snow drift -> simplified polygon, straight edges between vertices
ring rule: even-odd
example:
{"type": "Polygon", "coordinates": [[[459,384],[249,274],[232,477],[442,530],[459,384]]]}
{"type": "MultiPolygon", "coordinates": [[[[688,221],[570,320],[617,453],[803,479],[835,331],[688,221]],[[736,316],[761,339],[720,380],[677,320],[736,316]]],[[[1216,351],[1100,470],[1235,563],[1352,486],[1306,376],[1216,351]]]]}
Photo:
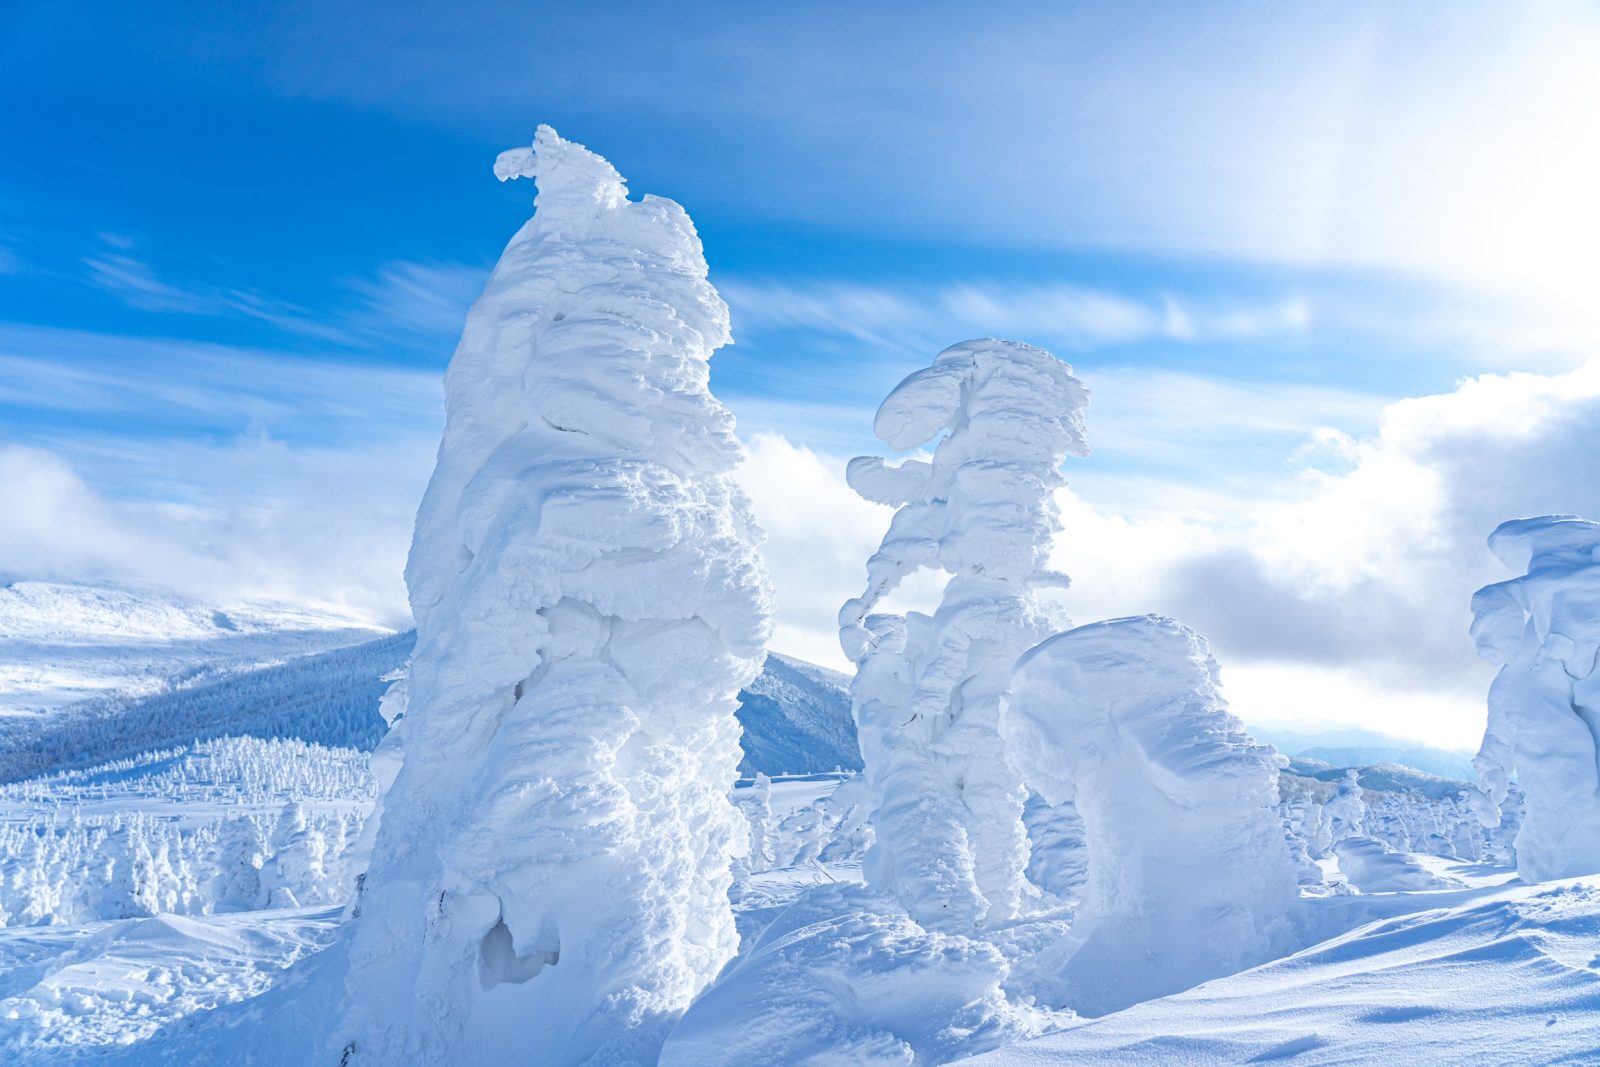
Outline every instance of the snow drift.
{"type": "Polygon", "coordinates": [[[1278,759],[1274,750],[1255,744],[1224,705],[1217,686],[1217,667],[1202,637],[1170,619],[1148,616],[1091,624],[1055,636],[1027,652],[1018,663],[1004,725],[1009,750],[1027,783],[1051,803],[1075,802],[1085,828],[1088,879],[1068,943],[1061,949],[1071,1007],[1083,1014],[1099,1015],[1261,962],[1286,950],[1294,940],[1288,916],[1298,897],[1297,877],[1278,812],[1278,759]]]}
{"type": "Polygon", "coordinates": [[[1515,842],[1518,871],[1527,882],[1600,872],[1600,745],[1600,667],[1600,524],[1569,516],[1546,516],[1505,522],[1490,535],[1489,548],[1519,577],[1483,588],[1474,595],[1472,635],[1481,656],[1502,666],[1490,689],[1488,725],[1475,763],[1480,775],[1482,814],[1487,825],[1497,825],[1513,776],[1525,795],[1523,821],[1515,842]]]}
{"type": "Polygon", "coordinates": [[[1006,761],[999,729],[1001,703],[1016,655],[1060,626],[1037,596],[1041,589],[1065,587],[1067,579],[1046,566],[1052,538],[1061,527],[1053,493],[1065,481],[1059,469],[1067,455],[1087,455],[1082,415],[1089,393],[1067,365],[1041,349],[1017,342],[988,339],[954,345],[896,386],[877,411],[874,432],[897,452],[938,440],[931,459],[909,459],[895,467],[870,456],[850,461],[848,483],[866,499],[898,507],[880,547],[869,561],[867,589],[840,609],[840,639],[846,655],[859,665],[851,691],[877,838],[865,869],[870,886],[894,893],[914,919],[931,929],[967,931],[1017,915],[1029,853],[1023,814],[1027,794],[1006,761]],[[933,616],[871,613],[904,579],[926,565],[953,575],[933,616]]]}
{"type": "Polygon", "coordinates": [[[734,695],[758,672],[772,603],[747,502],[729,475],[740,456],[730,414],[708,393],[708,356],[729,338],[726,306],[709,283],[699,240],[684,209],[664,198],[627,199],[623,180],[606,160],[540,126],[533,147],[502,153],[495,174],[537,180],[536,214],[512,239],[471,313],[446,378],[447,423],[436,469],[420,509],[406,576],[418,632],[409,680],[404,765],[388,792],[352,939],[346,1001],[334,1049],[354,1065],[523,1059],[534,1049],[544,1064],[652,1062],[670,1024],[734,953],[738,943],[728,898],[731,859],[745,845],[744,821],[727,798],[740,757],[734,695]]]}

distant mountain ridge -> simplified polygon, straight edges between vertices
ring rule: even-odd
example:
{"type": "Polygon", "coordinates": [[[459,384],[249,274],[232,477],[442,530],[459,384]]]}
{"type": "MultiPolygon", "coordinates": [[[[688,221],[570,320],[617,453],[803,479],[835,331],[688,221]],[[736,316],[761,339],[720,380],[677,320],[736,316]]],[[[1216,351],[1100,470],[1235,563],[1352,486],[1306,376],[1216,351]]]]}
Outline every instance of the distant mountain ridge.
{"type": "Polygon", "coordinates": [[[1276,729],[1249,727],[1250,733],[1259,741],[1270,744],[1288,757],[1313,759],[1337,768],[1395,765],[1411,768],[1431,776],[1463,782],[1476,780],[1470,753],[1433,747],[1369,730],[1345,728],[1320,731],[1276,729]]]}
{"type": "Polygon", "coordinates": [[[741,702],[737,715],[744,730],[742,741],[744,756],[739,768],[741,775],[798,773],[805,774],[843,769],[851,772],[862,768],[848,687],[850,679],[840,673],[776,653],[769,653],[762,674],[739,694],[741,702]]]}
{"type": "Polygon", "coordinates": [[[1357,782],[1365,789],[1380,791],[1404,791],[1415,792],[1433,799],[1459,795],[1469,785],[1468,781],[1429,774],[1408,766],[1390,763],[1353,767],[1335,766],[1315,758],[1295,757],[1290,760],[1289,773],[1326,782],[1338,782],[1351,769],[1357,770],[1357,782]]]}

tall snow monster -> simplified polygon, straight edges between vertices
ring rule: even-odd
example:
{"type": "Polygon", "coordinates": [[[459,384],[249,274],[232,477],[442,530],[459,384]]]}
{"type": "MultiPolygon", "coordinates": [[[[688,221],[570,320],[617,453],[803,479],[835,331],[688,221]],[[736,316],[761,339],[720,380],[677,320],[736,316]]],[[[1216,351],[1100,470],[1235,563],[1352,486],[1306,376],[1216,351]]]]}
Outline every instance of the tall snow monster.
{"type": "Polygon", "coordinates": [[[536,213],[512,239],[471,311],[446,378],[446,426],[433,477],[420,508],[406,576],[418,633],[409,679],[404,764],[384,800],[383,816],[356,916],[334,1051],[348,1067],[406,1063],[533,1062],[552,1065],[653,1063],[670,1025],[734,953],[738,941],[728,901],[731,858],[744,845],[744,821],[727,798],[740,757],[735,694],[760,670],[772,603],[747,502],[730,476],[740,456],[731,415],[708,391],[708,357],[729,338],[727,308],[711,285],[695,227],[678,203],[651,196],[631,202],[620,174],[604,159],[540,126],[533,146],[501,154],[495,175],[536,180],[536,213]]]}
{"type": "Polygon", "coordinates": [[[873,430],[892,450],[903,451],[937,441],[930,459],[912,458],[894,466],[872,456],[853,459],[846,470],[849,484],[866,499],[898,507],[880,547],[869,561],[867,589],[840,609],[840,644],[859,668],[851,690],[877,835],[865,871],[869,884],[895,895],[910,915],[929,930],[970,931],[1017,915],[1029,853],[1022,812],[1028,795],[1006,759],[999,721],[1013,663],[1021,652],[1058,628],[1038,593],[1068,581],[1047,566],[1052,537],[1061,527],[1054,499],[1065,457],[1087,455],[1083,416],[1089,393],[1066,364],[1043,350],[1020,342],[985,339],[956,344],[898,385],[878,408],[873,430]],[[951,574],[934,615],[873,613],[879,602],[922,566],[951,574]]]}
{"type": "Polygon", "coordinates": [[[1489,549],[1519,577],[1480,589],[1473,597],[1472,635],[1480,656],[1502,666],[1488,693],[1488,723],[1480,751],[1474,762],[1480,781],[1479,814],[1491,828],[1499,823],[1513,776],[1525,795],[1525,814],[1514,844],[1519,875],[1531,882],[1600,872],[1600,609],[1600,524],[1572,516],[1545,516],[1504,522],[1489,536],[1489,549]]]}

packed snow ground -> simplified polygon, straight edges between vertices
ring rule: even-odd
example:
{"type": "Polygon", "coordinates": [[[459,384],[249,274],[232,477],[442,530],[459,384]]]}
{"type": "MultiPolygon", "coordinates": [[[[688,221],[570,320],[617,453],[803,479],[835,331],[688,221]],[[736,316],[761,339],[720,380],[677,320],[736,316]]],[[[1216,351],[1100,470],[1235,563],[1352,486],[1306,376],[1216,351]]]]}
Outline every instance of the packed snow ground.
{"type": "MultiPolygon", "coordinates": [[[[1084,1062],[1113,1065],[1213,1065],[1280,1062],[1303,1064],[1481,1063],[1486,1064],[1593,1064],[1600,1048],[1600,879],[1589,878],[1469,894],[1416,895],[1382,905],[1404,905],[1407,914],[1371,922],[1287,958],[964,1062],[974,1067],[1041,1067],[1084,1062]]],[[[1473,870],[1446,870],[1465,879],[1473,870]]]]}

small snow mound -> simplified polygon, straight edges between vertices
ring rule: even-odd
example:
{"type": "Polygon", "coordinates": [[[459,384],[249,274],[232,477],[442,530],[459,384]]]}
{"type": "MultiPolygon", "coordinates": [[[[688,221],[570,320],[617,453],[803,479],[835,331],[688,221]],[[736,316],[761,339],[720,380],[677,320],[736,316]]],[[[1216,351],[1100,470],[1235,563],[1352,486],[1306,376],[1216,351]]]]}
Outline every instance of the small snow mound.
{"type": "Polygon", "coordinates": [[[1030,1033],[1025,1017],[1009,1006],[1001,988],[1008,968],[1000,952],[985,941],[927,931],[909,918],[893,898],[859,886],[835,885],[813,888],[782,913],[681,1019],[662,1052],[660,1067],[743,1067],[750,1064],[822,1064],[899,1065],[936,1064],[996,1047],[1030,1033]]]}
{"type": "Polygon", "coordinates": [[[1365,836],[1352,836],[1339,841],[1333,846],[1339,866],[1350,884],[1364,893],[1427,891],[1460,888],[1462,882],[1437,875],[1408,853],[1398,851],[1378,839],[1365,836]]]}

